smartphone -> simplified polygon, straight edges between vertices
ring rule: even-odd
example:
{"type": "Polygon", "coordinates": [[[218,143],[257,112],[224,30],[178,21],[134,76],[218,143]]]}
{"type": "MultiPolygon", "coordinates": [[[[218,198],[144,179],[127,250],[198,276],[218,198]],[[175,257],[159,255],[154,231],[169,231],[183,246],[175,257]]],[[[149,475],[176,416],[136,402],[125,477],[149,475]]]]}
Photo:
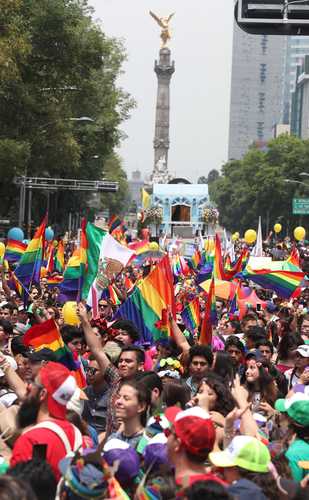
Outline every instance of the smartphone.
{"type": "Polygon", "coordinates": [[[257,303],[256,306],[256,311],[259,312],[260,312],[262,308],[260,303],[257,303]]]}

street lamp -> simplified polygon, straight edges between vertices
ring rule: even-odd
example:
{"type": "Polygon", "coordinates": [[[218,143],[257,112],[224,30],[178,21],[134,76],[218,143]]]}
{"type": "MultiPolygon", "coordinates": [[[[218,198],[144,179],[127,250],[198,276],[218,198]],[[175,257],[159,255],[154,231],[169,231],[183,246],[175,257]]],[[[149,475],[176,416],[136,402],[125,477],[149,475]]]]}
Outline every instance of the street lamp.
{"type": "MultiPolygon", "coordinates": [[[[26,192],[27,163],[25,167],[24,178],[24,183],[20,185],[20,198],[19,211],[18,224],[20,228],[23,225],[25,216],[26,192]]],[[[64,118],[63,121],[68,121],[82,123],[95,123],[95,120],[93,118],[86,116],[79,117],[72,117],[64,118]]],[[[39,128],[32,141],[31,146],[35,143],[37,139],[40,132],[45,132],[45,128],[56,123],[59,120],[54,120],[44,124],[39,128]]],[[[29,197],[28,204],[30,208],[28,206],[28,213],[32,212],[31,211],[31,186],[29,192],[29,197]]],[[[28,231],[30,232],[30,221],[29,223],[28,231]]]]}
{"type": "Polygon", "coordinates": [[[309,177],[309,173],[305,172],[302,172],[298,175],[302,176],[306,176],[309,177]]]}

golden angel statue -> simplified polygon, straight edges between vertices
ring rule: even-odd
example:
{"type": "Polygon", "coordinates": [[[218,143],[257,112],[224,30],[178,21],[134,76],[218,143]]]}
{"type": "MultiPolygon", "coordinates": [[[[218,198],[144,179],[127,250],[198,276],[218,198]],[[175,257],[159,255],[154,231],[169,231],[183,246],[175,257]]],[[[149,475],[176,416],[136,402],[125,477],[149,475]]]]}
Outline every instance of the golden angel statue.
{"type": "Polygon", "coordinates": [[[155,20],[159,25],[162,28],[160,37],[162,41],[162,45],[161,46],[162,48],[166,47],[168,42],[171,38],[171,33],[169,29],[169,23],[171,19],[174,15],[175,13],[170,14],[168,17],[159,17],[151,11],[150,10],[150,14],[155,20]]]}

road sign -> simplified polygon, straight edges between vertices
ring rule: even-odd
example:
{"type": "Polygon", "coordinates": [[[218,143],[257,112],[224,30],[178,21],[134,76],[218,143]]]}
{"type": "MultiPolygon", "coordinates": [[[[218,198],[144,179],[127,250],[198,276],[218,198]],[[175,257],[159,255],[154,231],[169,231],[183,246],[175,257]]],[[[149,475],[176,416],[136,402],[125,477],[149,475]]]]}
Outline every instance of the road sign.
{"type": "Polygon", "coordinates": [[[297,198],[293,198],[293,213],[294,215],[299,214],[309,214],[309,198],[301,198],[303,199],[297,198]]]}

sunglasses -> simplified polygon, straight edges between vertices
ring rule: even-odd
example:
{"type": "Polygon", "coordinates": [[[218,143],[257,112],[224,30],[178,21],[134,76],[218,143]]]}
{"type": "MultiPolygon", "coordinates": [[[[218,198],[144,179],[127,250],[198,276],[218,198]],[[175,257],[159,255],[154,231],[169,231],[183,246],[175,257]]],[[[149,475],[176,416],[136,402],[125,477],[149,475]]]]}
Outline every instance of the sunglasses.
{"type": "Polygon", "coordinates": [[[89,367],[87,370],[87,374],[91,375],[95,375],[98,371],[99,373],[99,369],[98,369],[94,367],[89,367]]]}

